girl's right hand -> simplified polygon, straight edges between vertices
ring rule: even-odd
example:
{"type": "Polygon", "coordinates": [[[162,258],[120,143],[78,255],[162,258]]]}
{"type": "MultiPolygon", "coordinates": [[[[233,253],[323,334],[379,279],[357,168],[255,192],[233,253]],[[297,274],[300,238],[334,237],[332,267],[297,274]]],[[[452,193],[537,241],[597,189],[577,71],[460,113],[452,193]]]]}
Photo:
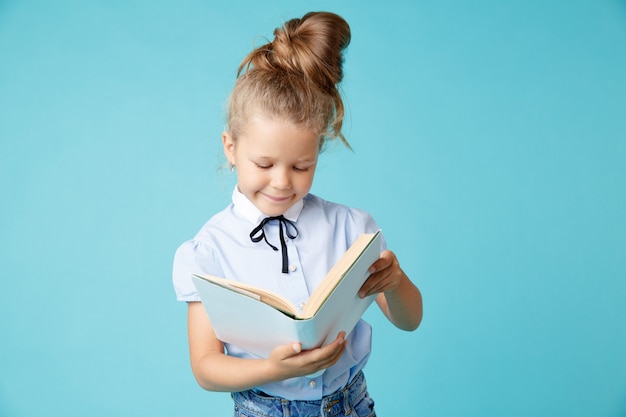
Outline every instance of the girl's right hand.
{"type": "Polygon", "coordinates": [[[346,333],[342,331],[333,342],[323,347],[302,351],[300,342],[276,347],[270,354],[268,360],[272,367],[281,375],[280,379],[286,379],[301,376],[310,375],[334,365],[340,358],[345,348],[345,339],[346,333]]]}

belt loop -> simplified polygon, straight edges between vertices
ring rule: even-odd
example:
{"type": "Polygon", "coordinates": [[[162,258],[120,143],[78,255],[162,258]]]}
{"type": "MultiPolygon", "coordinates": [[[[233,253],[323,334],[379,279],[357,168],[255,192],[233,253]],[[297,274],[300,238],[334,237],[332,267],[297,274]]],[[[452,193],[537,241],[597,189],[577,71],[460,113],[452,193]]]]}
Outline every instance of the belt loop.
{"type": "Polygon", "coordinates": [[[283,416],[288,417],[292,416],[291,415],[291,406],[290,401],[285,399],[281,399],[281,403],[283,411],[283,416]]]}
{"type": "Polygon", "coordinates": [[[344,413],[346,416],[351,414],[351,408],[349,391],[349,387],[347,386],[342,389],[343,402],[344,406],[344,413]]]}

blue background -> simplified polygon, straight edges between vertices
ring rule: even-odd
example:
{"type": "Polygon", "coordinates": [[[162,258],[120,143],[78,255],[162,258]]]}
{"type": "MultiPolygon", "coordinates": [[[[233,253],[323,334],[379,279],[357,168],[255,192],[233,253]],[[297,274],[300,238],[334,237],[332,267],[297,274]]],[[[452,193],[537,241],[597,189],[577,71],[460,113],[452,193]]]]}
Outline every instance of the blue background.
{"type": "Polygon", "coordinates": [[[311,10],[332,10],[350,22],[354,36],[346,58],[344,89],[349,115],[345,130],[355,152],[332,145],[321,158],[313,191],[328,199],[367,209],[376,217],[406,271],[424,292],[425,321],[415,334],[395,330],[376,308],[366,313],[375,330],[373,354],[366,373],[381,416],[626,416],[626,1],[581,1],[315,1],[157,1],[29,2],[0,0],[0,416],[215,416],[232,414],[228,394],[203,392],[195,383],[188,365],[185,305],[176,302],[169,277],[174,249],[228,202],[234,182],[219,148],[224,105],[241,58],[283,21],[311,10]]]}

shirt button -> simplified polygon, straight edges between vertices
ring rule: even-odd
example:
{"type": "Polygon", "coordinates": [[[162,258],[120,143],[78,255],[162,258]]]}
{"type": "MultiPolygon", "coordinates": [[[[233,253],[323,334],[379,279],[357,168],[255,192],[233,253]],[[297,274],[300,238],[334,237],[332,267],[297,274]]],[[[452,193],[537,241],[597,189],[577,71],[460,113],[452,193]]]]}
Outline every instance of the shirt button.
{"type": "Polygon", "coordinates": [[[315,380],[311,380],[309,383],[309,385],[311,388],[315,388],[317,384],[315,380]]]}
{"type": "Polygon", "coordinates": [[[300,310],[301,310],[305,307],[305,303],[303,302],[302,301],[299,305],[300,310]]]}
{"type": "Polygon", "coordinates": [[[289,269],[290,272],[292,272],[296,271],[297,267],[294,265],[290,265],[288,269],[289,269]]]}

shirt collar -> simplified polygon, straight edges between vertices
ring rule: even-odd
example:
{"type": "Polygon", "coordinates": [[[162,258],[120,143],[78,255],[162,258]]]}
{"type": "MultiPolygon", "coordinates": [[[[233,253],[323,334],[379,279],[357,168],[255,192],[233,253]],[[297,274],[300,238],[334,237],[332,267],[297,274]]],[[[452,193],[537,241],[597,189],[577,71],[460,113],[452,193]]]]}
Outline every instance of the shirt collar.
{"type": "MultiPolygon", "coordinates": [[[[251,223],[255,225],[268,216],[262,212],[244,195],[240,192],[237,185],[234,188],[232,196],[232,200],[234,207],[234,211],[243,217],[251,223]]],[[[286,218],[291,221],[297,221],[299,215],[303,207],[303,199],[300,199],[289,208],[283,215],[286,218]]]]}

